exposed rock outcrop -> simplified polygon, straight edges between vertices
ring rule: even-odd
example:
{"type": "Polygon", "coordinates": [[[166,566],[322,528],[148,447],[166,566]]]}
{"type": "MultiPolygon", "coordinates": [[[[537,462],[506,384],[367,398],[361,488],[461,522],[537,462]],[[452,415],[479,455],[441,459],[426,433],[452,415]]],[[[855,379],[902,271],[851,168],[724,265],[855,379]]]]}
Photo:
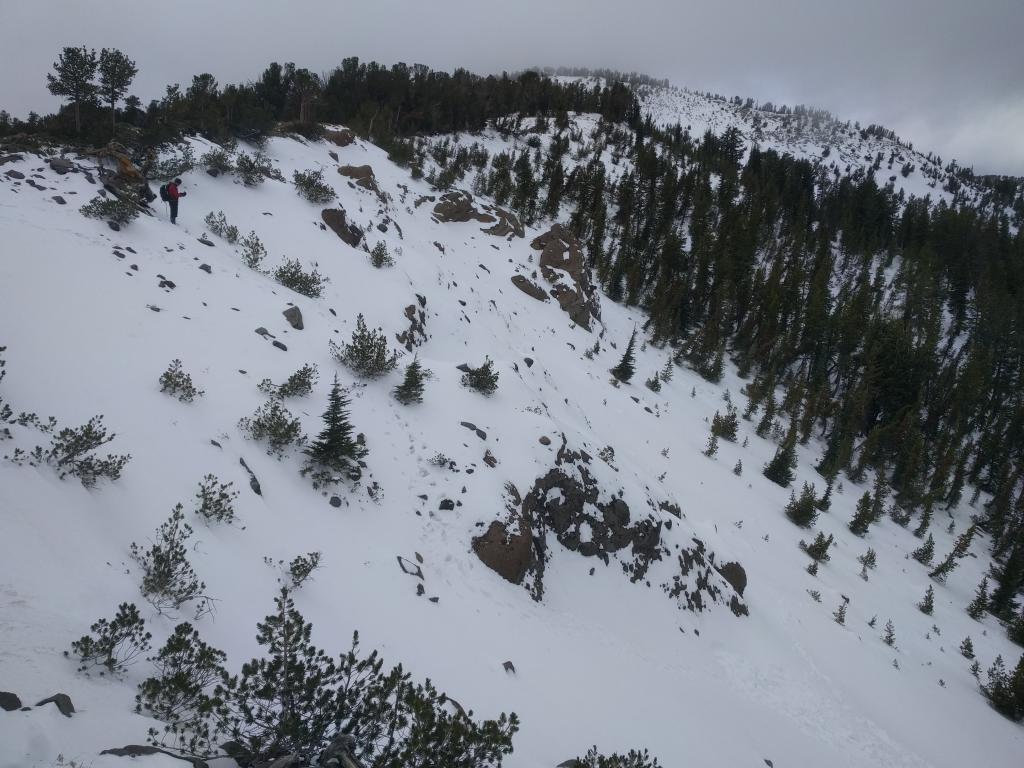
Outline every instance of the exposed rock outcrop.
{"type": "Polygon", "coordinates": [[[548,295],[544,289],[522,274],[517,274],[512,276],[511,281],[516,287],[531,297],[540,301],[548,301],[548,295]]]}
{"type": "Polygon", "coordinates": [[[553,286],[552,293],[563,311],[567,312],[572,320],[587,330],[591,330],[591,322],[600,320],[600,303],[598,293],[591,282],[589,271],[585,263],[582,247],[577,238],[562,225],[557,223],[546,233],[535,238],[530,244],[533,249],[541,251],[539,262],[543,277],[553,286]]]}
{"type": "Polygon", "coordinates": [[[325,130],[323,135],[326,140],[342,148],[346,147],[353,143],[355,139],[354,133],[350,130],[346,129],[340,130],[325,130]]]}
{"type": "Polygon", "coordinates": [[[343,209],[340,208],[336,209],[324,209],[321,213],[321,218],[325,225],[333,231],[345,242],[354,248],[358,247],[363,237],[363,232],[358,226],[348,223],[346,219],[346,213],[343,209]]]}
{"type": "Polygon", "coordinates": [[[446,223],[475,221],[493,225],[480,230],[486,233],[501,237],[517,236],[522,238],[525,234],[525,230],[516,216],[510,212],[495,206],[483,205],[482,210],[477,208],[471,194],[461,190],[456,190],[444,194],[432,211],[438,222],[446,223]]]}
{"type": "Polygon", "coordinates": [[[420,306],[413,304],[406,306],[404,313],[409,323],[409,327],[396,335],[397,341],[404,346],[407,351],[411,352],[417,347],[425,343],[428,338],[426,331],[426,315],[425,310],[426,298],[417,294],[420,306]]]}
{"type": "Polygon", "coordinates": [[[346,165],[338,167],[338,173],[353,180],[355,185],[372,192],[383,202],[387,200],[377,184],[375,176],[372,167],[368,165],[354,166],[346,165]]]}
{"type": "Polygon", "coordinates": [[[486,532],[482,535],[474,538],[472,544],[474,551],[483,563],[507,580],[514,584],[521,584],[534,561],[534,551],[531,532],[531,521],[524,518],[522,507],[522,500],[518,491],[512,484],[506,484],[504,498],[506,511],[503,519],[492,521],[486,532]]]}

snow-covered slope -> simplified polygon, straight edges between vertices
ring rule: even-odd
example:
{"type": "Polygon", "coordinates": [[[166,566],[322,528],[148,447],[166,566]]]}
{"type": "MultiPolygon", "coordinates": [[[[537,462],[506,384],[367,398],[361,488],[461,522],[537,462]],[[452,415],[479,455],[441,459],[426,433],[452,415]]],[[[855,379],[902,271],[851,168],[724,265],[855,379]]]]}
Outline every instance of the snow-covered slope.
{"type": "MultiPolygon", "coordinates": [[[[271,611],[278,571],[264,563],[320,550],[324,564],[295,596],[319,646],[339,653],[357,629],[364,644],[437,685],[481,717],[515,710],[523,721],[508,767],[554,766],[596,744],[607,752],[645,745],[667,766],[810,766],[1017,766],[1024,746],[1024,731],[990,710],[957,647],[970,634],[983,669],[999,654],[1014,661],[1019,654],[992,619],[973,622],[963,610],[988,564],[984,540],[937,591],[933,617],[916,608],[928,585],[927,570],[906,555],[921,542],[887,519],[861,541],[845,528],[862,489],[847,483],[817,527],[836,538],[831,560],[812,578],[797,542],[808,537],[781,513],[789,494],[759,473],[776,448],[741,420],[738,444],[723,442],[716,458],[702,456],[710,420],[727,390],[742,409],[741,382],[730,369],[719,386],[679,367],[658,394],[641,383],[664,365],[668,351],[638,347],[634,384],[613,387],[608,374],[642,315],[603,299],[592,333],[572,322],[556,301],[539,302],[510,282],[517,273],[543,286],[533,241],[548,225],[500,238],[475,221],[443,223],[432,214],[438,193],[390,163],[383,151],[359,141],[344,148],[278,137],[266,149],[283,174],[322,166],[350,220],[397,255],[394,268],[373,269],[366,254],[321,227],[320,209],[298,197],[290,184],[269,181],[254,189],[198,171],[187,174],[178,227],[160,210],[117,233],[77,212],[97,191],[82,172],[58,175],[32,154],[0,168],[0,346],[7,345],[3,396],[16,407],[75,426],[100,413],[117,436],[109,449],[133,455],[120,480],[88,489],[49,470],[0,462],[0,686],[30,705],[60,690],[70,695],[78,712],[68,720],[51,707],[0,713],[0,767],[51,766],[62,756],[97,768],[124,764],[100,750],[142,741],[152,721],[133,712],[135,685],[148,673],[140,662],[122,679],[81,676],[62,651],[123,600],[139,604],[158,648],[176,622],[153,612],[142,597],[129,545],[147,541],[178,501],[190,510],[199,479],[211,472],[240,490],[235,525],[208,527],[197,520],[191,559],[217,609],[196,623],[206,641],[226,651],[233,669],[257,653],[254,624],[271,611]],[[636,520],[659,521],[663,557],[635,584],[623,570],[629,549],[605,562],[570,551],[550,537],[542,602],[482,564],[471,542],[503,513],[506,482],[524,494],[556,464],[563,441],[568,451],[585,451],[603,503],[622,497],[636,520]],[[336,508],[299,475],[300,455],[277,460],[241,434],[236,423],[266,400],[256,387],[265,376],[279,382],[306,362],[318,365],[321,379],[312,396],[288,403],[308,434],[316,434],[334,373],[350,388],[354,427],[367,436],[369,474],[336,508]],[[433,373],[422,405],[402,407],[389,394],[401,375],[363,382],[331,358],[327,342],[348,340],[358,312],[393,338],[409,328],[408,307],[424,311],[427,340],[415,351],[433,373]],[[244,232],[254,230],[270,250],[269,267],[293,256],[331,278],[321,299],[308,299],[245,267],[229,243],[201,244],[204,214],[220,210],[244,232]],[[745,617],[727,607],[729,587],[715,574],[724,598],[701,612],[685,609],[662,588],[681,572],[676,553],[695,545],[746,569],[745,617]],[[156,379],[176,357],[206,394],[190,405],[161,394],[156,379]],[[488,355],[496,362],[500,388],[489,398],[460,386],[459,364],[479,365],[488,355]],[[371,165],[382,198],[335,173],[336,164],[371,165]],[[878,552],[878,568],[863,582],[857,558],[869,545],[878,552]],[[281,314],[292,303],[301,309],[305,327],[295,331],[281,314]],[[396,558],[422,562],[423,581],[404,572],[396,558]],[[879,638],[889,618],[897,629],[895,649],[879,638]],[[845,627],[831,617],[845,595],[850,600],[845,627]],[[256,473],[263,495],[253,494],[241,458],[256,473]],[[456,472],[430,462],[438,451],[455,461],[456,472]],[[614,448],[614,460],[597,458],[606,445],[614,448]],[[659,502],[679,505],[679,519],[659,502]]],[[[967,505],[933,527],[940,557],[970,521],[967,505]]],[[[2,453],[47,441],[29,428],[14,426],[2,453]]],[[[822,481],[811,469],[821,446],[800,450],[797,483],[822,481]]],[[[178,764],[155,756],[142,764],[178,764]]]]}

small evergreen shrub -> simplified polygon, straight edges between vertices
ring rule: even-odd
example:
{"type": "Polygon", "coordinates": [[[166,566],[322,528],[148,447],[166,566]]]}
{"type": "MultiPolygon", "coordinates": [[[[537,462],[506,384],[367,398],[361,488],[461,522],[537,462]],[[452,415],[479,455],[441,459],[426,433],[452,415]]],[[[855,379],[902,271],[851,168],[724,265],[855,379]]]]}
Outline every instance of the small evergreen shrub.
{"type": "Polygon", "coordinates": [[[935,545],[933,536],[930,533],[924,544],[912,551],[911,557],[920,563],[926,566],[930,566],[934,557],[934,549],[935,545]]]}
{"type": "Polygon", "coordinates": [[[801,541],[800,545],[815,562],[827,562],[830,558],[828,551],[834,541],[834,537],[830,534],[827,538],[823,533],[819,532],[813,542],[809,546],[801,541]]]}
{"type": "Polygon", "coordinates": [[[255,271],[262,271],[262,265],[263,261],[267,255],[267,251],[260,239],[253,230],[241,240],[240,244],[242,249],[241,253],[242,259],[246,266],[255,271]]]}
{"type": "Polygon", "coordinates": [[[332,355],[341,363],[349,367],[359,375],[368,378],[377,378],[393,370],[397,365],[399,354],[388,350],[387,340],[380,328],[372,331],[367,328],[363,314],[358,314],[357,325],[350,342],[340,347],[332,341],[329,344],[332,355]]]}
{"type": "Polygon", "coordinates": [[[389,252],[385,242],[379,240],[370,253],[370,260],[373,267],[378,268],[390,267],[394,265],[394,259],[389,252]]]}
{"type": "Polygon", "coordinates": [[[737,460],[737,462],[733,469],[733,473],[737,476],[741,476],[743,471],[743,466],[741,460],[737,460]]]}
{"type": "Polygon", "coordinates": [[[321,553],[316,551],[297,556],[289,563],[288,573],[292,590],[297,589],[303,585],[311,576],[314,571],[320,567],[321,553]]]}
{"type": "Polygon", "coordinates": [[[145,550],[133,542],[131,546],[131,557],[139,566],[142,571],[141,592],[160,614],[178,609],[186,603],[196,600],[203,600],[200,611],[209,605],[203,594],[206,585],[198,579],[187,558],[186,543],[193,533],[191,526],[184,519],[183,507],[180,503],[175,506],[169,519],[158,528],[156,540],[145,550]]]}
{"type": "MultiPolygon", "coordinates": [[[[99,478],[106,478],[112,481],[119,479],[121,473],[131,458],[130,454],[120,455],[110,454],[101,458],[92,452],[115,438],[115,434],[108,434],[102,423],[102,414],[90,419],[88,423],[76,428],[64,428],[55,434],[56,422],[51,418],[48,424],[42,424],[42,430],[51,435],[51,446],[46,449],[39,445],[29,452],[17,449],[7,458],[20,467],[24,462],[34,467],[46,464],[53,466],[61,479],[69,475],[77,477],[85,488],[93,488],[99,478]]],[[[26,422],[40,423],[34,414],[22,414],[26,422]]]]}
{"type": "Polygon", "coordinates": [[[617,365],[610,370],[615,379],[627,384],[635,373],[635,349],[636,331],[634,327],[628,343],[626,349],[617,365]]]}
{"type": "Polygon", "coordinates": [[[238,422],[239,429],[251,439],[267,443],[267,455],[275,455],[280,459],[288,448],[293,445],[300,445],[306,440],[302,434],[300,422],[283,405],[280,400],[273,398],[257,409],[251,417],[244,417],[238,422]]]}
{"type": "MultiPolygon", "coordinates": [[[[101,618],[90,627],[91,635],[85,635],[71,644],[71,651],[81,663],[78,671],[87,672],[93,667],[100,667],[107,672],[116,674],[135,662],[138,657],[150,648],[151,633],[145,631],[145,624],[134,604],[122,603],[113,619],[101,618]]],[[[65,651],[65,656],[71,655],[65,651]]]]}
{"type": "Polygon", "coordinates": [[[485,361],[479,368],[471,368],[461,376],[461,383],[467,387],[488,396],[497,390],[498,384],[499,373],[493,369],[493,363],[489,357],[485,357],[485,361]]]}
{"type": "Polygon", "coordinates": [[[423,398],[424,382],[431,372],[423,367],[415,356],[413,360],[406,368],[405,375],[402,383],[395,387],[393,394],[396,400],[405,405],[422,402],[423,398]]]}
{"type": "Polygon", "coordinates": [[[277,269],[274,273],[274,279],[282,285],[308,297],[317,298],[321,296],[324,286],[328,282],[328,278],[320,274],[315,267],[309,272],[304,271],[298,259],[287,259],[277,269]]]}
{"type": "Polygon", "coordinates": [[[195,398],[203,396],[204,392],[195,388],[190,375],[182,370],[182,363],[180,359],[175,359],[169,364],[168,369],[159,377],[160,391],[175,397],[182,402],[192,402],[195,398]]]}
{"type": "Polygon", "coordinates": [[[717,453],[718,449],[718,437],[713,432],[709,436],[706,446],[702,454],[712,459],[717,453]]]}
{"type": "Polygon", "coordinates": [[[208,474],[201,480],[196,497],[197,503],[196,514],[208,521],[229,523],[234,520],[233,502],[240,494],[232,489],[233,482],[221,483],[214,474],[208,474]]]}
{"type": "Polygon", "coordinates": [[[274,168],[269,158],[262,151],[258,151],[253,155],[249,155],[243,152],[237,154],[234,171],[238,178],[247,186],[257,186],[268,178],[284,182],[284,177],[278,169],[274,168]]]}
{"type": "Polygon", "coordinates": [[[314,364],[304,364],[300,369],[290,375],[286,381],[279,385],[274,385],[269,378],[263,379],[258,386],[259,390],[269,396],[281,398],[302,397],[309,395],[318,380],[318,367],[314,364]]]}
{"type": "Polygon", "coordinates": [[[626,755],[620,755],[616,753],[607,756],[598,753],[595,745],[582,757],[576,758],[575,763],[576,768],[660,768],[659,760],[651,757],[645,748],[642,752],[635,750],[630,750],[626,755]]]}
{"type": "Polygon", "coordinates": [[[857,536],[862,536],[866,534],[870,525],[874,520],[874,516],[871,507],[871,493],[866,491],[861,498],[857,502],[855,515],[848,525],[849,530],[857,536]]]}
{"type": "Polygon", "coordinates": [[[731,442],[736,442],[738,429],[738,418],[736,408],[730,404],[728,405],[724,416],[716,411],[712,419],[711,432],[716,436],[731,442]]]}
{"type": "Polygon", "coordinates": [[[988,577],[984,576],[976,591],[975,596],[971,602],[967,607],[967,611],[971,618],[978,620],[986,613],[989,608],[988,581],[988,577]]]}
{"type": "Polygon", "coordinates": [[[156,674],[146,679],[140,684],[136,698],[136,712],[149,715],[165,723],[162,731],[150,728],[148,741],[155,746],[166,747],[188,755],[208,756],[217,750],[215,740],[218,732],[210,717],[221,702],[214,695],[215,686],[227,675],[224,666],[227,655],[202,641],[197,630],[186,622],[178,625],[174,632],[156,655],[147,659],[153,664],[156,674]]]}
{"type": "Polygon", "coordinates": [[[323,416],[323,428],[317,437],[305,450],[307,461],[302,471],[303,475],[311,474],[316,487],[335,482],[338,475],[343,475],[354,481],[361,476],[360,461],[368,454],[365,446],[353,437],[353,429],[348,412],[349,401],[335,374],[328,402],[328,406],[323,416]]]}
{"type": "Polygon", "coordinates": [[[657,393],[661,391],[661,380],[659,375],[656,373],[653,377],[649,378],[645,381],[645,385],[652,391],[657,393]]]}
{"type": "Polygon", "coordinates": [[[887,620],[885,627],[885,633],[882,639],[888,646],[895,646],[895,631],[893,622],[891,620],[887,620]]]}
{"type": "Polygon", "coordinates": [[[234,170],[234,164],[232,158],[231,153],[220,147],[215,147],[204,153],[200,158],[200,163],[207,168],[215,170],[223,174],[232,173],[234,170]]]}
{"type": "Polygon", "coordinates": [[[834,619],[836,623],[842,626],[845,625],[845,621],[847,608],[847,603],[844,599],[833,614],[834,619]]]}
{"type": "Polygon", "coordinates": [[[138,217],[140,211],[138,202],[131,197],[97,197],[81,207],[80,212],[84,217],[117,223],[120,226],[125,226],[138,217]]]}
{"type": "Polygon", "coordinates": [[[336,199],[337,195],[332,187],[324,181],[322,168],[317,170],[297,171],[293,172],[293,183],[298,194],[309,202],[320,205],[325,205],[336,199]]]}
{"type": "Polygon", "coordinates": [[[195,160],[193,148],[190,144],[183,144],[175,148],[175,152],[156,161],[147,175],[149,178],[161,180],[170,180],[183,175],[195,169],[195,160]]]}
{"type": "Polygon", "coordinates": [[[228,223],[225,215],[222,210],[215,214],[211,211],[204,219],[205,223],[212,233],[232,244],[237,243],[239,238],[239,231],[237,227],[228,223]]]}
{"type": "Polygon", "coordinates": [[[922,601],[918,605],[919,610],[926,615],[932,615],[934,608],[934,589],[932,585],[929,585],[924,597],[922,601]]]}
{"type": "Polygon", "coordinates": [[[816,499],[814,485],[804,484],[800,496],[796,497],[795,493],[791,492],[791,497],[784,510],[787,517],[795,524],[801,527],[808,528],[816,522],[819,513],[815,503],[816,499]]]}
{"type": "Polygon", "coordinates": [[[763,471],[764,476],[782,487],[788,487],[794,478],[794,470],[796,463],[795,448],[790,440],[786,439],[783,444],[779,447],[771,461],[766,465],[763,471]]]}
{"type": "Polygon", "coordinates": [[[974,659],[975,656],[972,639],[968,635],[962,642],[959,648],[960,651],[963,656],[968,659],[974,659]]]}

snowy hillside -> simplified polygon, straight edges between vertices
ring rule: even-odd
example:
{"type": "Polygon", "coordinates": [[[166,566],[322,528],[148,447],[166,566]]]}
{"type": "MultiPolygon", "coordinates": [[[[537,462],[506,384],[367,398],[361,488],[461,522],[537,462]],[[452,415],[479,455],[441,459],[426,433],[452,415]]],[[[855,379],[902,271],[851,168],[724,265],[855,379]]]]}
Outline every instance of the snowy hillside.
{"type": "MultiPolygon", "coordinates": [[[[0,713],[0,768],[75,763],[96,768],[127,764],[101,750],[143,743],[153,720],[134,711],[137,684],[152,672],[143,660],[118,677],[79,674],[65,650],[123,601],[138,604],[156,649],[192,611],[160,616],[143,598],[131,544],[146,545],[179,501],[195,531],[187,553],[215,608],[194,623],[205,641],[225,652],[232,671],[258,653],[255,624],[272,611],[282,561],[319,551],[322,565],[294,596],[319,646],[336,656],[358,629],[362,644],[436,685],[480,718],[515,711],[521,722],[508,768],[554,767],[596,745],[607,753],[645,746],[666,766],[1018,766],[1024,749],[1024,729],[992,712],[958,647],[968,635],[983,670],[1000,654],[1012,665],[1020,654],[992,616],[975,622],[964,610],[990,563],[984,536],[942,585],[908,554],[922,543],[886,516],[861,540],[846,527],[864,490],[846,480],[811,532],[794,526],[782,512],[791,495],[760,473],[778,447],[741,418],[736,442],[722,441],[715,457],[704,456],[711,418],[731,401],[743,410],[745,383],[730,366],[718,386],[677,365],[657,393],[644,385],[671,357],[637,335],[635,378],[621,385],[609,376],[644,314],[606,299],[591,285],[572,237],[546,220],[528,227],[480,196],[440,192],[394,164],[375,145],[277,137],[264,150],[286,180],[296,171],[322,169],[339,200],[314,206],[280,180],[247,187],[229,174],[185,173],[178,226],[171,226],[162,203],[118,232],[78,212],[98,191],[96,161],[71,154],[72,172],[28,152],[0,161],[0,342],[7,363],[0,394],[13,408],[76,427],[99,413],[116,438],[100,452],[132,455],[120,479],[87,488],[47,467],[0,460],[0,687],[30,706],[60,691],[69,695],[77,711],[67,719],[52,705],[0,713]],[[282,382],[307,362],[320,370],[312,394],[284,401],[310,439],[318,433],[333,375],[349,390],[352,421],[369,451],[361,481],[320,493],[302,475],[298,447],[276,459],[237,426],[267,400],[260,381],[282,382]],[[218,210],[243,233],[254,231],[268,250],[267,271],[292,257],[329,279],[320,298],[302,296],[242,263],[240,247],[210,233],[202,218],[218,210]],[[335,360],[328,344],[348,342],[360,313],[403,354],[396,372],[366,380],[335,360]],[[238,490],[234,524],[207,524],[192,513],[198,483],[210,473],[238,490]],[[431,372],[422,404],[402,406],[391,395],[413,353],[431,372]],[[160,391],[159,376],[178,358],[203,395],[185,403],[160,391]],[[500,377],[490,397],[463,386],[460,365],[479,366],[489,357],[500,377]],[[836,538],[814,577],[800,545],[819,531],[836,538]],[[368,251],[385,242],[395,266],[374,268],[368,251]],[[930,584],[936,586],[933,615],[917,608],[930,584]],[[874,570],[857,561],[870,546],[878,555],[874,570]],[[301,330],[282,314],[292,306],[301,310],[301,330]],[[895,628],[895,645],[882,642],[887,620],[895,628]],[[530,556],[540,534],[547,559],[530,556]],[[849,600],[843,625],[832,615],[849,600]]],[[[783,118],[764,114],[754,141],[815,159],[830,145],[830,163],[870,165],[864,154],[884,153],[879,185],[893,175],[908,194],[944,194],[924,159],[883,139],[868,142],[836,132],[788,137],[783,118]],[[917,167],[905,180],[899,170],[904,156],[917,167]]],[[[642,98],[659,123],[682,122],[694,135],[740,124],[739,110],[683,91],[651,91],[642,98]]],[[[966,503],[933,525],[937,561],[948,553],[974,511],[966,503]]],[[[50,438],[29,424],[11,424],[0,455],[48,444],[50,438]]],[[[813,470],[822,445],[799,446],[795,486],[824,482],[813,470]]],[[[574,114],[573,128],[586,137],[596,118],[574,114]]],[[[183,764],[159,754],[134,761],[151,766],[183,764]]],[[[211,146],[192,139],[197,158],[211,146]]],[[[493,131],[476,140],[500,144],[493,131]]]]}

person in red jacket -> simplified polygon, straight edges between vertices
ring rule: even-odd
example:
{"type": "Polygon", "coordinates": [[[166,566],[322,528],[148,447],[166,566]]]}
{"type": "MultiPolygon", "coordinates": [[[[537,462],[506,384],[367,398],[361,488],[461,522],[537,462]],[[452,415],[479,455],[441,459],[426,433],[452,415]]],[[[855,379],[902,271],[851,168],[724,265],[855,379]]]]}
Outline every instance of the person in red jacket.
{"type": "Polygon", "coordinates": [[[180,190],[180,186],[183,181],[179,178],[175,178],[171,183],[167,185],[167,193],[170,212],[170,222],[175,225],[178,212],[178,202],[180,198],[185,196],[186,192],[180,190]]]}

